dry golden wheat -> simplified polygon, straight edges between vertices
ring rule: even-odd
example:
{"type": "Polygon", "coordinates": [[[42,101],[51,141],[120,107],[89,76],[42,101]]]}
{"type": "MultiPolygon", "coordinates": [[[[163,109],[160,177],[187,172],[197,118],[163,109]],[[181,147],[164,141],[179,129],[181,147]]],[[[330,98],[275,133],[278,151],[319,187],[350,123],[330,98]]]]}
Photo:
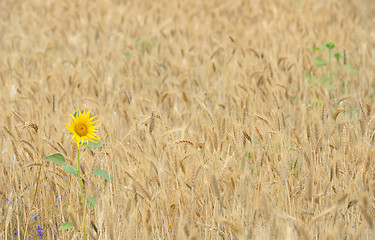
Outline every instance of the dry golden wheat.
{"type": "Polygon", "coordinates": [[[75,176],[42,158],[58,152],[64,155],[68,164],[76,167],[77,147],[63,125],[77,109],[85,109],[98,116],[101,126],[98,132],[103,147],[83,150],[80,154],[85,194],[95,197],[96,207],[85,209],[89,239],[372,239],[374,234],[373,223],[375,216],[374,114],[375,86],[375,41],[374,37],[375,5],[372,0],[238,1],[93,1],[0,1],[0,145],[0,239],[38,239],[37,226],[42,227],[43,239],[82,239],[80,199],[75,176]],[[93,174],[96,168],[107,169],[114,180],[110,182],[93,174]],[[332,40],[336,46],[328,57],[328,49],[313,50],[332,40]],[[57,230],[65,220],[73,222],[76,228],[68,230],[57,230]],[[326,63],[318,68],[317,57],[326,63]],[[333,81],[324,81],[329,75],[333,81]]]}

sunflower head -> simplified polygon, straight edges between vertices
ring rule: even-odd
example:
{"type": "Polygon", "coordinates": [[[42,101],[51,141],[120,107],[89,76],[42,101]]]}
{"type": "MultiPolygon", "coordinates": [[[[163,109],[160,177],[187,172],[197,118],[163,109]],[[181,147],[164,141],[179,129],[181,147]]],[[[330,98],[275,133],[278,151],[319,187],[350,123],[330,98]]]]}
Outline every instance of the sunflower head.
{"type": "Polygon", "coordinates": [[[72,140],[74,140],[77,142],[78,148],[86,141],[87,143],[90,142],[94,142],[93,139],[99,139],[99,138],[96,134],[97,130],[97,126],[93,126],[94,123],[98,122],[98,120],[94,121],[95,116],[90,118],[90,112],[89,110],[86,114],[85,109],[82,114],[78,109],[75,115],[76,116],[71,115],[72,119],[69,119],[71,125],[64,123],[67,128],[72,135],[72,140]]]}

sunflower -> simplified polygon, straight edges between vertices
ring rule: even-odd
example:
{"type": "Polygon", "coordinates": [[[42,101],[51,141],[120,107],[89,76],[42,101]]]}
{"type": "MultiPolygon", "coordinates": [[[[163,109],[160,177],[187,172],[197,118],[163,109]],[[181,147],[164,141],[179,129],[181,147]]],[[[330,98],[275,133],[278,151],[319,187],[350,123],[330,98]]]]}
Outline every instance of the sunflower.
{"type": "Polygon", "coordinates": [[[73,136],[72,135],[72,140],[74,140],[77,142],[78,148],[86,141],[87,143],[92,142],[94,142],[93,139],[99,139],[99,138],[96,134],[98,126],[93,126],[94,122],[95,124],[99,120],[93,121],[96,116],[90,118],[90,112],[89,110],[86,114],[84,109],[83,113],[79,110],[78,109],[75,115],[71,115],[72,119],[69,119],[71,125],[64,123],[66,127],[73,136]]]}

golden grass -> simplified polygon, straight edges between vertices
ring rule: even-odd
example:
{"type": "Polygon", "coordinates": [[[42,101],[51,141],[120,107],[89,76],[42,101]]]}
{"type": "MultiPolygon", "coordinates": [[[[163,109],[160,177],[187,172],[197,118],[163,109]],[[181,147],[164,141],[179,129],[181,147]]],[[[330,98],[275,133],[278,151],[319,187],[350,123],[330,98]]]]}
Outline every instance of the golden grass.
{"type": "Polygon", "coordinates": [[[96,198],[96,208],[88,210],[86,222],[90,239],[373,239],[375,210],[374,126],[375,48],[375,5],[372,0],[228,1],[13,1],[0,1],[0,125],[0,163],[0,238],[18,239],[37,239],[37,225],[43,227],[44,239],[81,239],[82,212],[78,185],[76,179],[58,167],[41,159],[60,151],[71,165],[76,165],[76,146],[63,124],[78,109],[86,109],[97,115],[102,125],[98,134],[106,146],[81,154],[85,193],[96,198]],[[338,68],[334,61],[335,74],[332,89],[316,82],[312,85],[305,80],[306,72],[319,77],[324,71],[313,64],[312,58],[320,54],[311,50],[329,40],[333,40],[346,55],[343,61],[357,70],[357,74],[338,68]],[[110,182],[92,174],[95,168],[106,169],[116,179],[110,182]],[[66,220],[76,224],[75,229],[59,231],[55,230],[66,220]]]}

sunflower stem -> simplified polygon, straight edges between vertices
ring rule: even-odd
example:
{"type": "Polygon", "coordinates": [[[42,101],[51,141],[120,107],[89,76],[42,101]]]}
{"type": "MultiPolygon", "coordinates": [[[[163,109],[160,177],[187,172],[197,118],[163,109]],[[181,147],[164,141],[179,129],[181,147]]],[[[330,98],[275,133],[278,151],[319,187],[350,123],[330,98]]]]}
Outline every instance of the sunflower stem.
{"type": "Polygon", "coordinates": [[[77,166],[78,172],[79,182],[81,197],[82,201],[82,205],[84,213],[83,216],[83,224],[82,222],[83,228],[83,239],[86,240],[87,238],[86,230],[85,219],[85,212],[86,214],[85,207],[85,202],[83,190],[83,184],[81,175],[80,164],[80,160],[79,147],[78,145],[77,152],[78,168],[77,166]]]}

